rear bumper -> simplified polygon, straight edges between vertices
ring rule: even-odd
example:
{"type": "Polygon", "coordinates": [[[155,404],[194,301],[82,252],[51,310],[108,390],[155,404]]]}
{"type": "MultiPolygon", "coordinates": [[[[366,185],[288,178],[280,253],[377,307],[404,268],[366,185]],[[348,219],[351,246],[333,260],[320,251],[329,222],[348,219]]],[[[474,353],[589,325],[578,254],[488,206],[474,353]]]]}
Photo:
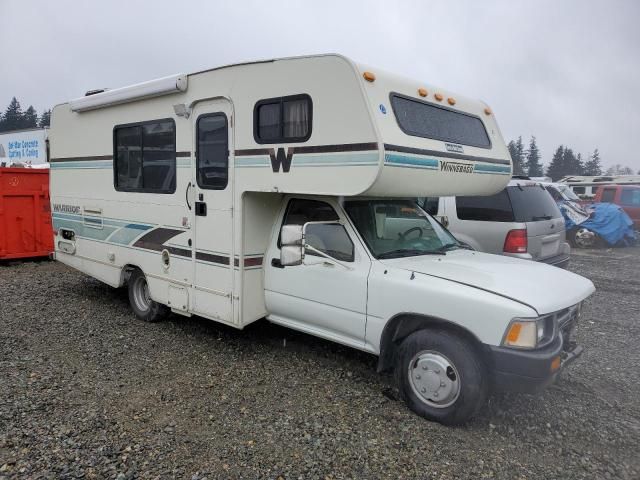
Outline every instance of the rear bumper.
{"type": "Polygon", "coordinates": [[[566,268],[569,264],[570,256],[567,252],[559,255],[540,260],[540,262],[555,266],[562,268],[566,268]]]}
{"type": "Polygon", "coordinates": [[[579,357],[583,351],[583,347],[576,345],[570,345],[567,349],[563,344],[563,336],[559,335],[557,339],[549,345],[539,350],[532,351],[516,350],[510,348],[490,346],[489,349],[493,366],[494,387],[499,390],[504,390],[531,393],[538,392],[554,382],[559,373],[579,357]],[[560,367],[552,371],[552,364],[559,356],[560,362],[560,367]]]}

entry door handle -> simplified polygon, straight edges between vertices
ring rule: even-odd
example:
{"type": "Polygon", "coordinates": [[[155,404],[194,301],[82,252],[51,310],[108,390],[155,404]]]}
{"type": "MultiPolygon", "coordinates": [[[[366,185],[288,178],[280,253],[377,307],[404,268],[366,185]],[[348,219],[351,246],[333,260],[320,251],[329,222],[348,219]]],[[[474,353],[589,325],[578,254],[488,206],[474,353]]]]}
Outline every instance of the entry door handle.
{"type": "Polygon", "coordinates": [[[192,185],[191,182],[189,182],[186,189],[185,196],[187,206],[190,211],[192,208],[189,202],[189,192],[192,185]]]}
{"type": "Polygon", "coordinates": [[[198,216],[206,216],[207,214],[207,206],[206,202],[200,201],[196,201],[195,204],[195,215],[198,216]]]}

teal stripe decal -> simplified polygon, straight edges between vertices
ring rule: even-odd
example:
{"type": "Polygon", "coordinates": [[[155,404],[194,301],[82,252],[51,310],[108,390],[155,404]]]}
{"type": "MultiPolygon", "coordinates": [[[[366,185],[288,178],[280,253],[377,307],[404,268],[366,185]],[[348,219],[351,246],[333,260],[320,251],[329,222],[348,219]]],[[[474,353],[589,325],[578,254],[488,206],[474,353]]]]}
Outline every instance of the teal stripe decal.
{"type": "Polygon", "coordinates": [[[439,169],[439,164],[438,160],[430,158],[408,156],[404,155],[396,154],[385,154],[385,163],[394,166],[405,166],[429,169],[439,169]]]}
{"type": "MultiPolygon", "coordinates": [[[[80,169],[113,169],[113,164],[112,160],[92,160],[90,161],[70,161],[54,162],[50,163],[50,168],[56,170],[73,169],[71,170],[80,169]]],[[[176,158],[176,166],[179,168],[186,168],[191,167],[191,158],[176,158]]]]}
{"type": "Polygon", "coordinates": [[[509,166],[505,166],[485,164],[476,164],[474,167],[474,173],[497,174],[506,174],[511,175],[511,169],[509,166]]]}

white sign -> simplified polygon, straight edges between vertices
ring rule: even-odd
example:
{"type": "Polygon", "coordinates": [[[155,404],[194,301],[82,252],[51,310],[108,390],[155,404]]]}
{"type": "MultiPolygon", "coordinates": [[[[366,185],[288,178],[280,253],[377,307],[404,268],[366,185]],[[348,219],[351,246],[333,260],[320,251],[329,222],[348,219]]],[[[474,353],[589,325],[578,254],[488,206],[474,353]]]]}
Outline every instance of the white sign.
{"type": "Polygon", "coordinates": [[[27,165],[32,165],[43,164],[47,162],[46,153],[46,149],[47,129],[35,129],[33,130],[25,130],[12,132],[0,133],[0,165],[9,166],[15,163],[19,163],[27,165]]]}

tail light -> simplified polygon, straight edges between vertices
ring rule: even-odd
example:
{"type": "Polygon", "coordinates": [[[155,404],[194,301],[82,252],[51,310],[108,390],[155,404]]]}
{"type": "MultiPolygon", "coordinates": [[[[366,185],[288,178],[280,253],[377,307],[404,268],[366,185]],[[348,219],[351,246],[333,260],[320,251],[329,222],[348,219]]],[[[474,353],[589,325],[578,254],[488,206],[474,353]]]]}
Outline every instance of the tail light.
{"type": "Polygon", "coordinates": [[[507,234],[504,244],[503,251],[506,253],[527,253],[528,244],[527,239],[527,229],[517,229],[515,230],[510,230],[507,234]]]}

